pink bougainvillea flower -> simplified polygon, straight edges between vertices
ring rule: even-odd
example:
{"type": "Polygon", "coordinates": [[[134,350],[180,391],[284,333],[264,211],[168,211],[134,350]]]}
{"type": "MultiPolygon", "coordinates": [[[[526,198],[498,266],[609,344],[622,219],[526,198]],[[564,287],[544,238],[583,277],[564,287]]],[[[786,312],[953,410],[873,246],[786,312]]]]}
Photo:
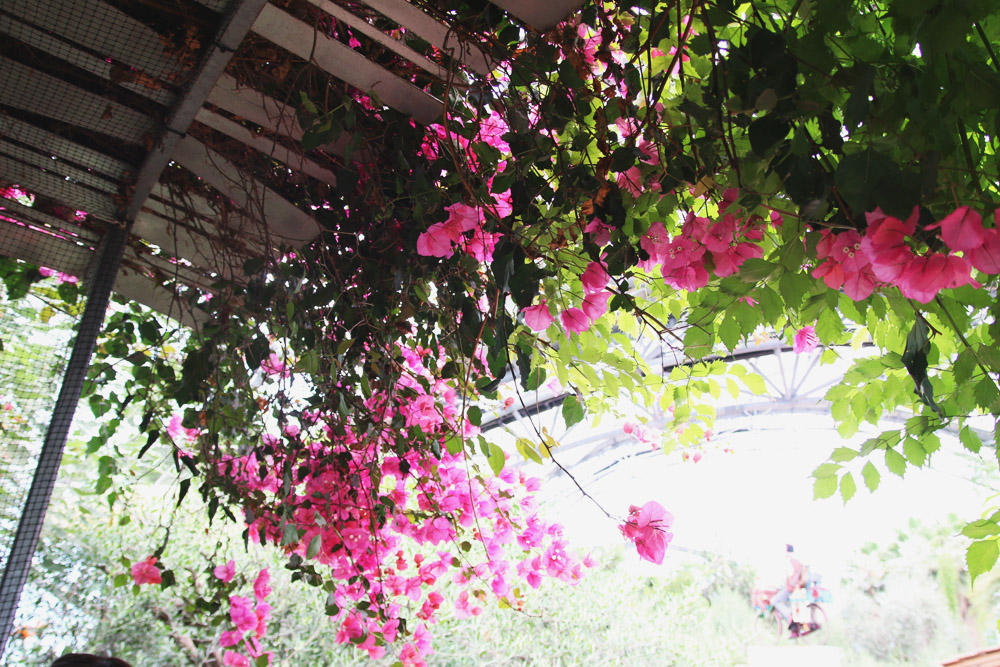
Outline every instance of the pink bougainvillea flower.
{"type": "Polygon", "coordinates": [[[410,427],[416,425],[425,431],[429,431],[442,422],[442,418],[437,409],[434,397],[426,394],[418,397],[406,406],[406,415],[405,426],[410,427]]]}
{"type": "Polygon", "coordinates": [[[253,584],[253,588],[255,597],[259,602],[270,595],[271,591],[269,583],[269,570],[265,568],[260,571],[253,584]]]}
{"type": "Polygon", "coordinates": [[[854,301],[859,301],[866,298],[872,294],[876,283],[874,275],[869,268],[855,273],[845,274],[843,284],[845,294],[854,301]]]}
{"type": "Polygon", "coordinates": [[[220,645],[224,647],[229,647],[239,645],[243,640],[243,634],[235,630],[231,630],[222,633],[219,640],[220,645]]]}
{"type": "Polygon", "coordinates": [[[795,334],[793,341],[793,352],[796,354],[806,353],[812,351],[818,346],[819,340],[812,325],[808,325],[799,329],[795,334]]]}
{"type": "Polygon", "coordinates": [[[966,284],[979,285],[971,279],[971,266],[967,258],[956,255],[946,255],[939,253],[930,253],[913,259],[895,282],[904,296],[926,303],[932,300],[942,289],[956,287],[966,284]]]}
{"type": "Polygon", "coordinates": [[[136,563],[131,566],[131,574],[136,585],[154,584],[158,584],[162,583],[162,578],[160,570],[156,567],[157,557],[151,556],[144,560],[136,563]]]}
{"type": "Polygon", "coordinates": [[[607,285],[610,280],[610,276],[602,262],[590,262],[581,276],[581,280],[586,293],[591,293],[603,290],[607,285]]]}
{"type": "Polygon", "coordinates": [[[471,231],[477,227],[484,221],[483,212],[480,208],[469,206],[461,202],[457,202],[445,208],[449,213],[449,217],[444,224],[454,230],[456,234],[455,241],[457,242],[457,234],[465,232],[471,231]]]}
{"type": "Polygon", "coordinates": [[[226,651],[223,656],[223,664],[227,667],[251,667],[252,664],[247,657],[239,653],[232,651],[226,651]]]}
{"type": "Polygon", "coordinates": [[[653,264],[662,262],[664,256],[668,255],[671,240],[662,222],[654,222],[640,239],[640,246],[648,253],[653,264]]]}
{"type": "Polygon", "coordinates": [[[253,606],[249,599],[239,596],[234,595],[229,597],[230,603],[230,618],[234,624],[241,633],[245,633],[256,629],[258,625],[258,619],[254,611],[253,606]]]}
{"type": "Polygon", "coordinates": [[[918,212],[916,211],[905,221],[885,215],[879,208],[873,212],[867,213],[868,229],[864,238],[860,241],[858,249],[865,254],[871,265],[872,270],[876,278],[884,282],[894,282],[907,267],[915,255],[905,238],[914,234],[918,212]]]}
{"type": "Polygon", "coordinates": [[[993,228],[983,230],[983,242],[979,247],[972,249],[965,253],[972,265],[978,270],[987,274],[1000,274],[1000,230],[993,228]]]}
{"type": "Polygon", "coordinates": [[[577,308],[568,308],[562,312],[560,316],[564,327],[569,331],[577,333],[581,333],[589,329],[591,321],[581,309],[577,308]]]}
{"type": "Polygon", "coordinates": [[[608,302],[612,295],[609,291],[604,290],[587,294],[582,303],[581,308],[587,317],[592,321],[606,313],[608,309],[608,302]]]}
{"type": "Polygon", "coordinates": [[[511,192],[509,189],[504,192],[492,195],[495,203],[492,210],[498,218],[505,218],[511,215],[513,211],[511,196],[511,192]]]}
{"type": "Polygon", "coordinates": [[[282,356],[273,352],[269,354],[268,358],[262,361],[261,367],[267,374],[280,376],[282,378],[287,378],[290,374],[290,370],[284,362],[282,356]]]}
{"type": "Polygon", "coordinates": [[[861,251],[861,235],[854,229],[835,235],[829,255],[842,266],[845,272],[857,272],[868,266],[871,262],[866,254],[861,251]]]}
{"type": "Polygon", "coordinates": [[[763,248],[756,244],[748,242],[741,242],[720,252],[712,252],[712,256],[715,264],[715,272],[718,277],[725,277],[735,274],[746,260],[752,258],[761,258],[763,255],[763,248]]]}
{"type": "Polygon", "coordinates": [[[616,180],[617,184],[620,189],[628,192],[634,197],[638,198],[644,188],[642,175],[639,167],[634,166],[623,172],[618,174],[616,180]]]}
{"type": "Polygon", "coordinates": [[[79,279],[75,276],[57,271],[46,267],[39,267],[38,272],[44,277],[55,277],[59,283],[63,283],[76,284],[79,279]]]}
{"type": "Polygon", "coordinates": [[[459,595],[455,605],[457,618],[469,618],[480,615],[483,610],[481,607],[471,604],[469,590],[463,590],[459,595]]]}
{"type": "Polygon", "coordinates": [[[984,240],[984,232],[981,215],[967,206],[961,206],[943,219],[936,225],[929,225],[928,229],[940,227],[942,240],[953,250],[969,251],[981,247],[984,240]]]}
{"type": "Polygon", "coordinates": [[[488,264],[493,261],[493,253],[496,244],[503,235],[500,233],[494,233],[486,232],[481,229],[476,229],[471,237],[465,244],[465,248],[466,252],[479,261],[488,264]]]}
{"type": "Polygon", "coordinates": [[[200,429],[189,429],[182,426],[182,416],[178,413],[172,414],[172,416],[167,428],[167,434],[175,443],[182,442],[193,442],[199,437],[200,429]]]}
{"type": "Polygon", "coordinates": [[[222,565],[216,566],[213,571],[215,577],[221,580],[225,583],[229,583],[235,576],[235,564],[234,560],[229,560],[226,564],[222,565]]]}
{"type": "Polygon", "coordinates": [[[604,223],[599,218],[594,218],[588,223],[584,229],[585,233],[591,234],[593,242],[598,246],[604,246],[610,242],[610,233],[615,227],[604,223]]]}
{"type": "Polygon", "coordinates": [[[546,300],[542,300],[538,305],[527,307],[521,310],[526,325],[534,331],[542,331],[548,328],[552,323],[554,318],[549,311],[546,300]]]}
{"type": "Polygon", "coordinates": [[[634,506],[630,507],[628,520],[619,527],[624,537],[635,543],[639,557],[656,564],[662,564],[666,549],[673,536],[669,531],[674,519],[673,515],[655,501],[649,501],[641,508],[634,506]]]}
{"type": "Polygon", "coordinates": [[[433,224],[424,232],[419,235],[417,242],[417,251],[420,255],[446,258],[451,256],[454,251],[454,245],[460,240],[460,232],[453,227],[443,222],[433,224]]]}
{"type": "Polygon", "coordinates": [[[509,144],[501,137],[509,131],[507,123],[502,114],[495,111],[491,111],[489,116],[479,119],[477,139],[481,140],[488,145],[493,147],[505,154],[509,154],[511,151],[509,144]]]}
{"type": "Polygon", "coordinates": [[[735,217],[731,214],[725,214],[723,218],[713,223],[704,236],[702,240],[707,249],[712,252],[722,252],[728,249],[736,240],[736,222],[735,217]]]}

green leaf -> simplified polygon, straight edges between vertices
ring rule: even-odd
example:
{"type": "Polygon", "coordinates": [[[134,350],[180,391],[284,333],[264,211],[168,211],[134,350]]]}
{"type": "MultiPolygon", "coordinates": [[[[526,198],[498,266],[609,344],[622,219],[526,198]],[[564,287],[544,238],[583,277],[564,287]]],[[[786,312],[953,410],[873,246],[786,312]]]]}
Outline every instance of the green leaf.
{"type": "Polygon", "coordinates": [[[837,447],[831,455],[831,460],[834,462],[841,463],[853,460],[858,456],[858,451],[845,447],[837,447]]]}
{"type": "Polygon", "coordinates": [[[489,451],[488,462],[492,471],[495,475],[499,475],[503,468],[505,463],[505,459],[504,450],[494,443],[489,443],[489,451]]]}
{"type": "Polygon", "coordinates": [[[967,551],[966,561],[973,585],[976,578],[982,574],[992,569],[1000,555],[1000,550],[996,539],[972,542],[967,551]]]}
{"type": "Polygon", "coordinates": [[[986,519],[982,519],[967,524],[962,530],[962,534],[973,539],[979,539],[995,535],[1000,534],[1000,526],[994,521],[986,519]]]}
{"type": "Polygon", "coordinates": [[[753,121],[748,128],[748,132],[751,148],[758,156],[764,157],[768,150],[777,143],[786,137],[791,129],[791,125],[788,120],[773,113],[770,113],[753,121]]]}
{"type": "Polygon", "coordinates": [[[813,286],[813,281],[808,277],[797,273],[786,271],[782,275],[778,283],[779,292],[786,305],[791,308],[797,308],[801,303],[804,295],[813,286]]]}
{"type": "Polygon", "coordinates": [[[842,467],[838,464],[834,463],[824,463],[817,467],[812,474],[816,479],[833,476],[837,476],[842,467]]]}
{"type": "Polygon", "coordinates": [[[299,536],[298,531],[295,526],[289,523],[286,523],[282,535],[282,546],[286,546],[294,544],[299,540],[299,536]]]}
{"type": "Polygon", "coordinates": [[[866,488],[871,492],[873,492],[878,488],[880,481],[880,473],[871,462],[867,462],[862,469],[862,474],[866,488]]]}
{"type": "Polygon", "coordinates": [[[814,486],[814,499],[823,499],[831,497],[838,490],[838,482],[836,476],[829,476],[825,477],[821,477],[816,479],[814,486]]]}
{"type": "Polygon", "coordinates": [[[918,316],[907,337],[905,349],[901,357],[902,362],[915,383],[915,393],[922,402],[932,408],[939,416],[942,412],[935,402],[933,396],[933,389],[926,372],[928,365],[927,356],[930,350],[930,344],[928,336],[929,328],[923,317],[918,316]]]}
{"type": "Polygon", "coordinates": [[[319,553],[322,546],[322,536],[316,533],[310,541],[306,551],[306,558],[311,559],[316,557],[319,553]]]}
{"type": "Polygon", "coordinates": [[[187,478],[180,481],[179,486],[178,498],[177,501],[176,506],[179,507],[183,501],[187,494],[189,490],[191,482],[191,478],[187,478]]]}
{"type": "Polygon", "coordinates": [[[926,460],[926,451],[919,441],[909,436],[904,442],[903,447],[903,452],[907,461],[912,464],[918,467],[922,467],[926,460]]]}
{"type": "Polygon", "coordinates": [[[840,479],[840,492],[844,502],[851,500],[855,494],[857,489],[855,481],[852,474],[848,472],[840,479]]]}
{"type": "Polygon", "coordinates": [[[453,434],[446,439],[445,443],[445,447],[448,452],[453,455],[459,454],[463,449],[463,438],[453,434]]]}
{"type": "Polygon", "coordinates": [[[762,395],[767,393],[766,383],[763,378],[759,374],[750,372],[741,379],[750,391],[757,395],[762,395]]]}
{"type": "Polygon", "coordinates": [[[470,423],[476,426],[481,426],[482,420],[482,413],[481,409],[477,406],[471,406],[467,411],[467,418],[470,423]]]}
{"type": "Polygon", "coordinates": [[[130,580],[130,575],[126,573],[120,573],[114,577],[113,584],[116,588],[125,586],[130,580]]]}
{"type": "Polygon", "coordinates": [[[989,411],[993,411],[994,404],[1000,396],[996,384],[992,378],[988,376],[983,378],[975,384],[973,391],[977,405],[983,409],[989,411]]]}
{"type": "Polygon", "coordinates": [[[887,469],[894,474],[900,477],[904,477],[906,466],[906,460],[903,455],[898,452],[895,449],[889,448],[885,452],[885,461],[887,469]]]}
{"type": "Polygon", "coordinates": [[[751,258],[746,260],[740,268],[738,275],[739,278],[747,282],[767,282],[776,272],[779,268],[779,265],[759,258],[751,258]]]}
{"type": "Polygon", "coordinates": [[[974,453],[978,453],[982,445],[982,441],[976,432],[967,425],[962,427],[959,434],[959,439],[965,448],[974,453]]]}
{"type": "Polygon", "coordinates": [[[718,328],[717,333],[722,343],[731,351],[737,347],[742,336],[742,329],[738,321],[732,315],[730,311],[723,319],[718,328]]]}
{"type": "Polygon", "coordinates": [[[824,308],[820,313],[816,324],[815,331],[821,342],[825,345],[830,345],[839,343],[844,334],[844,324],[834,308],[824,308]]]}
{"type": "Polygon", "coordinates": [[[870,105],[869,99],[871,88],[875,79],[876,69],[866,63],[858,66],[861,70],[860,75],[854,85],[850,96],[844,109],[844,125],[852,130],[864,121],[868,113],[870,105]]]}
{"type": "Polygon", "coordinates": [[[561,411],[567,427],[571,426],[582,421],[585,413],[584,407],[581,402],[578,396],[574,394],[567,397],[563,402],[561,411]]]}
{"type": "Polygon", "coordinates": [[[530,460],[541,465],[543,461],[541,457],[535,449],[531,441],[525,438],[517,438],[515,445],[518,451],[526,460],[530,460]]]}

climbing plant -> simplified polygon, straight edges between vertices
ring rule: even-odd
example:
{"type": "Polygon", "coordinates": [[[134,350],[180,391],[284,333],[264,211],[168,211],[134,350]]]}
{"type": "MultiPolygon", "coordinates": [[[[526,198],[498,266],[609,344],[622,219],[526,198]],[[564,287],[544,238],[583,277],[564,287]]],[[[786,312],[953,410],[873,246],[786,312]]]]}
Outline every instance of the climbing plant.
{"type": "MultiPolygon", "coordinates": [[[[711,401],[723,391],[762,390],[761,378],[721,359],[762,337],[783,340],[799,353],[822,345],[828,362],[842,345],[872,343],[880,353],[857,361],[827,396],[841,435],[901,414],[906,424],[855,447],[840,447],[814,472],[817,498],[877,489],[881,476],[928,464],[947,428],[966,449],[993,457],[1000,398],[996,287],[1000,266],[997,135],[1000,130],[1000,65],[996,53],[1000,9],[985,0],[677,2],[591,2],[548,32],[535,31],[480,3],[455,2],[443,16],[462,39],[480,39],[497,64],[486,78],[454,67],[451,78],[427,87],[445,103],[439,122],[420,126],[367,94],[295,74],[309,65],[290,58],[283,81],[293,81],[304,150],[347,138],[334,189],[303,186],[285,192],[310,208],[323,231],[314,242],[245,262],[245,276],[220,286],[219,296],[190,295],[213,322],[182,338],[164,355],[166,325],[136,311],[112,316],[91,375],[90,400],[114,415],[122,403],[140,402],[146,452],[168,447],[181,479],[178,501],[196,487],[213,519],[245,522],[245,539],[283,549],[296,578],[323,591],[341,639],[379,656],[397,641],[403,664],[418,664],[431,649],[429,635],[444,579],[461,583],[457,608],[468,615],[488,601],[518,608],[543,575],[574,582],[584,571],[555,528],[542,522],[530,497],[538,483],[509,467],[510,459],[558,460],[558,443],[542,429],[507,452],[481,430],[483,413],[503,405],[497,388],[514,377],[521,402],[546,382],[564,396],[561,413],[568,425],[612,409],[621,396],[664,413],[667,422],[656,441],[666,454],[697,444],[713,425],[711,401]],[[682,352],[687,360],[665,374],[636,350],[650,341],[682,352]]],[[[644,558],[662,561],[672,518],[666,509],[638,498],[636,507],[607,509],[644,558]]],[[[990,570],[1000,553],[1000,512],[967,525],[971,576],[990,570]]],[[[234,604],[229,664],[265,656],[242,602],[234,604]]],[[[366,44],[345,25],[316,19],[316,30],[347,43],[366,44]]],[[[169,550],[135,579],[152,583],[169,550]]]]}

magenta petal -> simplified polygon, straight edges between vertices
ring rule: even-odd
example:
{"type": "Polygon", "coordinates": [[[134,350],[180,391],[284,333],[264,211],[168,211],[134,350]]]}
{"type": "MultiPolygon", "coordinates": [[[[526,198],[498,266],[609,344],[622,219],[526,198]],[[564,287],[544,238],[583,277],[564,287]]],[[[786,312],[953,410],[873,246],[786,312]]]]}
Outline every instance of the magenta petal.
{"type": "Polygon", "coordinates": [[[568,308],[561,313],[561,319],[564,327],[569,331],[577,333],[581,333],[589,329],[590,321],[582,310],[578,308],[568,308]]]}
{"type": "Polygon", "coordinates": [[[983,234],[982,217],[968,206],[961,206],[943,219],[940,223],[942,240],[953,250],[972,250],[979,247],[983,244],[983,234]]]}
{"type": "Polygon", "coordinates": [[[522,313],[526,325],[534,331],[544,331],[553,322],[553,318],[548,309],[547,303],[543,300],[540,304],[522,309],[522,313]]]}
{"type": "Polygon", "coordinates": [[[980,271],[991,275],[1000,273],[1000,230],[994,229],[985,229],[982,246],[970,250],[966,253],[973,267],[980,271]]]}

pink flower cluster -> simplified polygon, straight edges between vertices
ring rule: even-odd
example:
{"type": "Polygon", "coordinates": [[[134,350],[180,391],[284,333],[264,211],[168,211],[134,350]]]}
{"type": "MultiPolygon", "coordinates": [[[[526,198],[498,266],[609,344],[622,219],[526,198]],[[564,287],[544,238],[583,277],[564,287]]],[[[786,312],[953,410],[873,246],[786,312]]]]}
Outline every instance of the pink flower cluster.
{"type": "Polygon", "coordinates": [[[492,262],[492,254],[496,243],[503,234],[484,231],[484,215],[482,209],[459,202],[445,208],[449,214],[447,221],[432,224],[427,230],[419,235],[417,242],[417,251],[419,255],[446,258],[452,256],[456,247],[460,247],[480,262],[487,263],[492,262]],[[471,231],[471,236],[464,235],[471,231]]]}
{"type": "Polygon", "coordinates": [[[140,586],[148,584],[158,584],[162,583],[162,576],[160,570],[156,564],[158,559],[154,556],[150,556],[144,560],[134,563],[131,567],[131,572],[135,585],[140,586]]]}
{"type": "MultiPolygon", "coordinates": [[[[563,326],[568,332],[579,333],[587,331],[593,322],[608,311],[608,303],[613,293],[606,289],[611,278],[603,262],[590,262],[581,276],[581,283],[583,287],[584,297],[579,307],[569,307],[560,312],[560,318],[563,326]]],[[[544,298],[539,304],[521,309],[525,324],[534,331],[544,331],[555,321],[549,310],[547,302],[544,298]]]]}
{"type": "Polygon", "coordinates": [[[666,549],[673,537],[673,533],[667,531],[672,527],[674,516],[655,501],[648,501],[642,508],[632,505],[629,510],[629,518],[619,527],[624,537],[635,544],[640,557],[655,564],[662,564],[666,549]]]}
{"type": "Polygon", "coordinates": [[[58,282],[62,283],[77,284],[78,282],[78,278],[70,274],[63,273],[46,267],[39,267],[38,272],[44,277],[55,277],[58,282]]]}
{"type": "MultiPolygon", "coordinates": [[[[947,253],[929,251],[922,254],[914,252],[915,236],[919,213],[917,208],[906,221],[886,215],[879,209],[866,214],[868,227],[864,236],[853,230],[834,234],[824,229],[816,253],[822,263],[814,269],[813,275],[822,279],[832,289],[843,287],[845,293],[854,300],[864,299],[871,294],[880,282],[898,287],[903,296],[925,303],[930,301],[943,289],[970,284],[978,286],[972,277],[972,268],[988,274],[1000,274],[1000,231],[996,227],[984,229],[981,215],[963,205],[935,224],[927,226],[927,230],[940,229],[940,238],[952,251],[947,253]]],[[[994,214],[995,222],[1000,216],[999,208],[994,214]]]]}
{"type": "MultiPolygon", "coordinates": [[[[247,655],[236,650],[226,650],[223,655],[223,665],[230,667],[250,667],[259,656],[267,656],[267,661],[270,665],[271,655],[263,651],[260,640],[267,634],[267,622],[272,609],[265,599],[271,592],[269,571],[265,568],[260,571],[253,584],[254,600],[236,595],[229,595],[229,617],[235,629],[223,632],[219,640],[221,647],[241,647],[247,655]]],[[[216,567],[214,571],[215,576],[227,584],[235,575],[235,566],[233,560],[224,565],[216,567]]]]}
{"type": "MultiPolygon", "coordinates": [[[[406,665],[421,665],[431,650],[431,629],[437,621],[449,588],[456,585],[460,591],[454,613],[459,616],[477,615],[487,597],[502,598],[515,607],[522,605],[517,581],[536,588],[545,576],[572,583],[581,578],[584,565],[568,553],[560,526],[546,523],[537,513],[532,495],[539,481],[506,468],[497,475],[471,475],[463,452],[453,455],[444,448],[446,436],[462,428],[459,399],[452,384],[434,377],[423,361],[433,357],[419,349],[403,351],[408,370],[392,394],[378,393],[368,400],[374,423],[360,431],[336,415],[306,415],[294,446],[282,446],[279,436],[268,436],[268,444],[251,454],[218,461],[217,469],[245,490],[244,497],[268,499],[254,506],[248,521],[251,539],[286,544],[285,549],[322,566],[337,584],[332,596],[339,608],[337,642],[351,643],[374,658],[383,657],[390,643],[402,643],[398,658],[406,665]],[[440,455],[412,448],[416,428],[440,443],[440,455]],[[288,528],[296,528],[298,539],[287,544],[288,528]],[[403,621],[406,615],[421,621],[415,627],[403,621]]],[[[250,614],[241,612],[243,621],[232,618],[241,632],[249,630],[250,614]]]]}
{"type": "MultiPolygon", "coordinates": [[[[763,249],[757,243],[763,236],[764,229],[761,221],[753,219],[738,219],[733,212],[725,212],[720,219],[713,223],[709,219],[689,213],[678,236],[670,238],[662,222],[654,223],[640,240],[640,245],[649,255],[650,259],[641,265],[648,270],[657,264],[661,265],[661,274],[667,283],[676,289],[695,290],[706,285],[710,278],[710,270],[720,277],[734,275],[747,259],[763,257],[763,249]]],[[[732,207],[729,202],[735,201],[736,191],[727,191],[720,212],[732,207]]]]}

